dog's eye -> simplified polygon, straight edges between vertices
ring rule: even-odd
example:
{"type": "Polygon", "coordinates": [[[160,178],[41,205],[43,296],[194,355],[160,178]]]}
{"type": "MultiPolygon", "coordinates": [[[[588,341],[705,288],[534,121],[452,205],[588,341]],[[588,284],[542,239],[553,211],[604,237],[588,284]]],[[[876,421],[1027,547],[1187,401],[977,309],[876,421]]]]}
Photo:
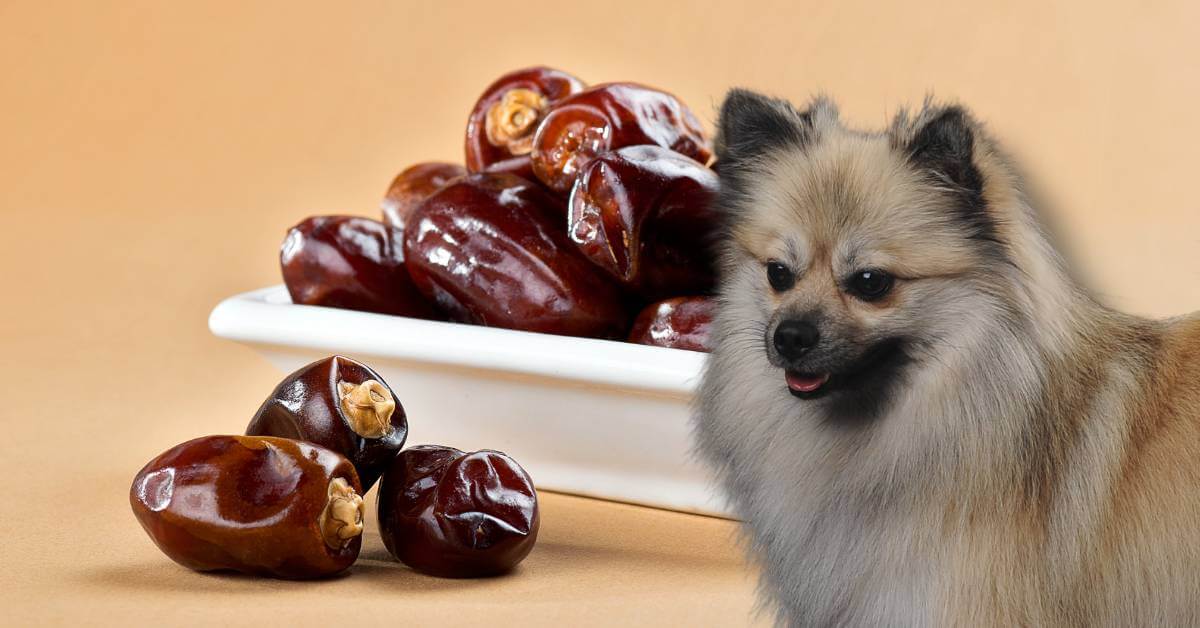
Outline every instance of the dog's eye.
{"type": "Polygon", "coordinates": [[[779,293],[790,289],[795,284],[795,276],[789,268],[783,264],[775,260],[771,260],[766,264],[767,270],[768,280],[772,289],[779,293]]]}
{"type": "Polygon", "coordinates": [[[878,270],[862,270],[853,274],[848,281],[848,289],[858,298],[865,301],[872,301],[880,298],[890,291],[894,283],[894,278],[885,272],[878,270]]]}

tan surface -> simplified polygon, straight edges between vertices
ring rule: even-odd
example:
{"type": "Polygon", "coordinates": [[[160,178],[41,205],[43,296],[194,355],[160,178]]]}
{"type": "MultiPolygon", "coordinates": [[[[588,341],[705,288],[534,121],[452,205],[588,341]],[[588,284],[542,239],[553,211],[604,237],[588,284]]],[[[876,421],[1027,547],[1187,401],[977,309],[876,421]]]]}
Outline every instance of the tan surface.
{"type": "Polygon", "coordinates": [[[1,502],[0,622],[30,626],[37,619],[125,624],[274,621],[429,624],[435,618],[503,624],[735,624],[747,616],[753,588],[730,540],[731,525],[719,521],[547,495],[543,541],[518,575],[500,581],[453,583],[419,578],[386,562],[372,530],[362,564],[351,577],[318,585],[190,575],[156,553],[130,516],[124,490],[143,460],[195,434],[238,431],[279,375],[248,349],[211,338],[204,325],[208,311],[222,296],[276,282],[275,251],[285,227],[310,212],[371,212],[393,172],[418,159],[458,159],[464,114],[479,90],[501,71],[535,62],[553,63],[594,81],[633,79],[675,90],[707,120],[725,88],[739,83],[799,99],[821,88],[838,98],[851,121],[880,125],[899,103],[917,100],[929,89],[972,105],[1017,151],[1059,209],[1057,221],[1092,281],[1110,302],[1142,313],[1165,314],[1200,308],[1200,196],[1192,190],[1200,138],[1197,3],[1178,1],[1116,11],[1092,3],[900,3],[889,9],[867,0],[834,0],[741,8],[732,3],[560,3],[540,14],[531,5],[479,3],[472,10],[367,2],[339,12],[287,3],[200,3],[0,2],[0,270],[4,291],[0,330],[4,471],[11,494],[1,502]]]}

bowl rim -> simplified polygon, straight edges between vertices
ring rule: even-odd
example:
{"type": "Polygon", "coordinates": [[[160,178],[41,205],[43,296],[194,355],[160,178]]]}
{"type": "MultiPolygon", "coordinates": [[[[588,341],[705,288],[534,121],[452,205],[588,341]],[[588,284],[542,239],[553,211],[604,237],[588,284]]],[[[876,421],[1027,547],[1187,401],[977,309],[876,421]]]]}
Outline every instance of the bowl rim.
{"type": "Polygon", "coordinates": [[[471,325],[325,307],[293,304],[284,285],[280,284],[234,295],[223,300],[212,310],[207,324],[215,336],[246,343],[298,347],[339,353],[397,359],[440,365],[527,375],[662,394],[691,397],[695,391],[708,354],[691,351],[635,344],[621,341],[564,336],[471,325]]]}

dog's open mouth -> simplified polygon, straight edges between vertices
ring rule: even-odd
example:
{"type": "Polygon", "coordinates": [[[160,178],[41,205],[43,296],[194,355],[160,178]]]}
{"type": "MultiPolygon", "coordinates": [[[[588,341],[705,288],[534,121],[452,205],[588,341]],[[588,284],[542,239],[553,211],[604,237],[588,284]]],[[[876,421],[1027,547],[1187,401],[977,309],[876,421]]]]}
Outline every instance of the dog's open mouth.
{"type": "Polygon", "coordinates": [[[785,377],[787,385],[792,394],[804,398],[812,398],[821,393],[823,388],[828,382],[830,378],[830,373],[815,374],[805,373],[789,370],[785,372],[785,377]]]}

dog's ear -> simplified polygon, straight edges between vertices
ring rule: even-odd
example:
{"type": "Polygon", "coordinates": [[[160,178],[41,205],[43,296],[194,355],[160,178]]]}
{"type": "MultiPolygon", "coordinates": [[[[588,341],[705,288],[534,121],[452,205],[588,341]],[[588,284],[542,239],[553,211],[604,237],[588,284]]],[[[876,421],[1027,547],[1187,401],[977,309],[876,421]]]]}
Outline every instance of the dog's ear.
{"type": "Polygon", "coordinates": [[[958,197],[959,202],[955,204],[956,214],[971,238],[999,242],[995,222],[989,215],[984,194],[984,178],[977,164],[980,157],[978,151],[986,138],[979,137],[980,127],[965,109],[959,106],[933,106],[928,103],[910,126],[905,115],[899,115],[892,136],[912,165],[928,174],[937,186],[958,197]]]}
{"type": "Polygon", "coordinates": [[[785,100],[768,97],[746,89],[735,88],[729,91],[721,107],[716,142],[717,163],[726,165],[743,163],[761,156],[772,149],[790,145],[801,148],[812,139],[814,108],[801,113],[785,100]]]}
{"type": "Polygon", "coordinates": [[[932,173],[937,179],[958,189],[967,200],[976,201],[983,199],[983,179],[974,161],[976,125],[965,110],[957,105],[924,110],[917,118],[911,138],[905,147],[909,161],[919,168],[932,173]]]}

